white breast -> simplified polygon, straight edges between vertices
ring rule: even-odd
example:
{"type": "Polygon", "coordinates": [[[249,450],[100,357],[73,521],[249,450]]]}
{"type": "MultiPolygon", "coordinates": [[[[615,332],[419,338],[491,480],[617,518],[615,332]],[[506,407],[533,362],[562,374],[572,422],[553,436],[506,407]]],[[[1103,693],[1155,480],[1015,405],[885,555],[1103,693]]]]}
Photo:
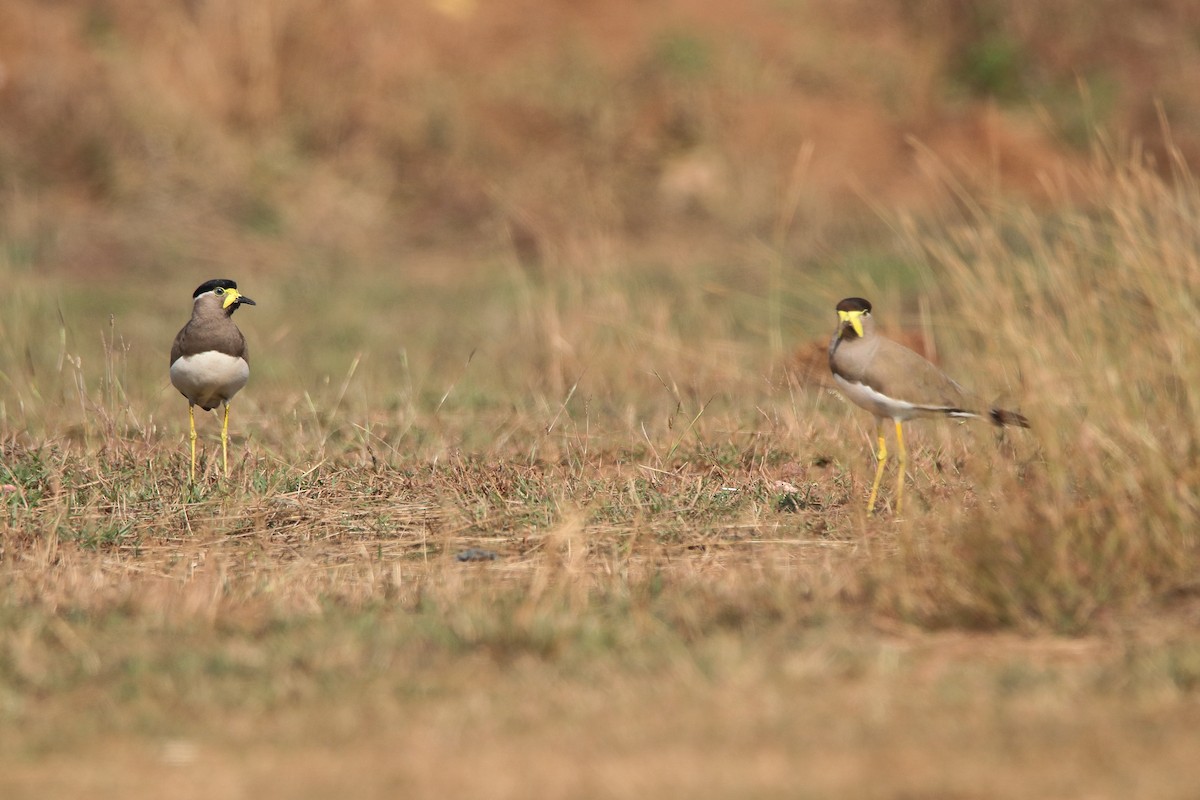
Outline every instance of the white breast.
{"type": "Polygon", "coordinates": [[[214,408],[223,401],[228,401],[247,383],[249,375],[249,365],[243,358],[231,356],[217,351],[207,351],[199,354],[180,357],[170,367],[171,383],[189,400],[207,410],[214,408]]]}
{"type": "Polygon", "coordinates": [[[904,401],[891,398],[862,383],[848,380],[835,373],[833,377],[838,388],[854,403],[876,415],[902,421],[910,419],[923,413],[926,409],[904,401]]]}

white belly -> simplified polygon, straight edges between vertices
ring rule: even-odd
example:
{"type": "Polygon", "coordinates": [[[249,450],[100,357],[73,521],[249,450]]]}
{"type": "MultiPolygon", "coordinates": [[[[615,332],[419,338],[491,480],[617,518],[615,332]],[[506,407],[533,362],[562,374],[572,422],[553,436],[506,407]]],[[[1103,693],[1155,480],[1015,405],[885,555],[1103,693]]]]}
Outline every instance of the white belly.
{"type": "Polygon", "coordinates": [[[890,418],[895,420],[904,421],[928,412],[928,409],[903,401],[890,398],[862,383],[850,381],[835,373],[833,377],[836,384],[843,394],[857,405],[869,411],[876,416],[890,418]]]}
{"type": "Polygon", "coordinates": [[[249,375],[249,365],[244,359],[215,351],[209,351],[179,358],[170,367],[171,383],[191,402],[207,410],[213,409],[223,401],[227,402],[247,383],[249,375]]]}

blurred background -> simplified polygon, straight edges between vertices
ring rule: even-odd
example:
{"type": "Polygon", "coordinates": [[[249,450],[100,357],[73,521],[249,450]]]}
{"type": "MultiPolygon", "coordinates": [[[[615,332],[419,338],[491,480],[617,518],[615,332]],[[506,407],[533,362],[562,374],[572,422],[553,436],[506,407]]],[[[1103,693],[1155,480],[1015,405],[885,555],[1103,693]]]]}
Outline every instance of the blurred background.
{"type": "Polygon", "coordinates": [[[8,422],[47,393],[36,376],[80,358],[83,384],[102,382],[118,353],[126,391],[143,403],[177,402],[165,380],[169,340],[188,315],[192,288],[210,277],[233,277],[260,305],[237,316],[252,345],[259,398],[306,380],[302,392],[377,377],[376,406],[435,404],[462,375],[490,374],[494,394],[542,391],[560,401],[611,339],[628,355],[668,336],[676,354],[704,330],[733,349],[680,368],[691,380],[740,357],[764,374],[797,344],[828,333],[831,301],[856,292],[884,293],[897,320],[916,323],[921,271],[895,231],[959,213],[966,198],[1017,198],[1034,208],[1089,203],[1082,167],[1099,147],[1138,151],[1165,174],[1200,153],[1200,5],[1188,0],[974,0],[842,0],[833,4],[794,0],[540,0],[258,0],[6,0],[0,7],[0,268],[8,422]],[[512,352],[537,368],[513,376],[512,352]]]}

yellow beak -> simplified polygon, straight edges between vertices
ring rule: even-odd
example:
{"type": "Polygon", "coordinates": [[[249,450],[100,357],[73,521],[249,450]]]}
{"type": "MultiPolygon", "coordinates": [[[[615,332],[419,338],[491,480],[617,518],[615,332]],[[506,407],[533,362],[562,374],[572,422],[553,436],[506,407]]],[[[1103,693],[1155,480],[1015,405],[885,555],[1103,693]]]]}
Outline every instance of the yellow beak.
{"type": "Polygon", "coordinates": [[[225,290],[222,308],[227,309],[236,303],[251,305],[257,305],[254,301],[242,294],[237,289],[229,288],[225,290]]]}
{"type": "Polygon", "coordinates": [[[859,338],[863,338],[864,332],[861,318],[863,312],[859,311],[838,311],[839,319],[843,327],[848,324],[852,327],[859,338]]]}

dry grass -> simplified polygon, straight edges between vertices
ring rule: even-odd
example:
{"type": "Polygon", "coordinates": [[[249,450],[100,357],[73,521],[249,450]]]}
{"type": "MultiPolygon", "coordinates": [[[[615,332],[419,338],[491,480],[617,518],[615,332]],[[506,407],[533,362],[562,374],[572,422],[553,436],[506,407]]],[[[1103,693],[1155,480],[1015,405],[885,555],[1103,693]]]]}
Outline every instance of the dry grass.
{"type": "Polygon", "coordinates": [[[1010,204],[968,204],[963,219],[942,238],[918,240],[933,266],[939,292],[953,308],[979,310],[964,316],[963,339],[1002,365],[1007,395],[1026,397],[1038,444],[1037,459],[1009,472],[992,471],[994,504],[956,509],[944,518],[945,549],[929,545],[931,531],[923,530],[905,570],[918,586],[932,576],[933,592],[918,591],[909,610],[926,620],[1012,624],[1035,617],[1059,629],[1086,628],[1090,619],[1115,604],[1134,603],[1182,586],[1194,588],[1195,527],[1200,501],[1197,495],[1200,407],[1197,340],[1179,328],[1195,317],[1198,279],[1197,191],[1182,161],[1176,157],[1172,183],[1156,178],[1137,157],[1098,151],[1095,165],[1078,179],[1105,202],[1043,216],[1010,204]]]}
{"type": "MultiPolygon", "coordinates": [[[[1040,217],[1017,204],[965,202],[959,223],[902,235],[922,253],[940,361],[1036,420],[1031,433],[914,425],[913,506],[904,520],[863,516],[870,450],[863,414],[772,365],[770,324],[759,313],[772,287],[665,266],[537,283],[511,270],[471,287],[479,305],[450,329],[436,327],[464,290],[452,283],[411,293],[346,276],[295,324],[298,300],[244,286],[261,304],[238,318],[258,348],[255,379],[234,408],[236,468],[228,480],[216,474],[214,426],[207,424],[201,482],[187,486],[182,402],[163,390],[159,352],[180,315],[139,311],[148,332],[126,337],[124,316],[105,325],[74,297],[62,317],[101,327],[93,342],[46,319],[46,288],[15,275],[5,323],[5,510],[0,568],[4,633],[0,669],[7,793],[90,790],[139,795],[168,773],[197,793],[261,790],[266,775],[292,771],[315,794],[393,749],[406,753],[388,771],[354,779],[361,792],[521,794],[511,769],[529,749],[553,754],[520,772],[541,794],[780,793],[1015,797],[1079,786],[1098,796],[1121,796],[1151,762],[1164,778],[1133,794],[1163,797],[1192,770],[1188,738],[1200,676],[1195,635],[1197,353],[1177,322],[1193,318],[1198,193],[1185,171],[1169,184],[1134,160],[1099,155],[1085,174],[1103,203],[1040,217]],[[359,326],[306,360],[308,326],[359,326]],[[861,771],[875,761],[897,765],[890,780],[865,785],[861,771]],[[387,296],[348,320],[339,298],[387,296]],[[946,772],[921,754],[949,748],[958,766],[946,772]],[[98,766],[49,781],[67,757],[98,766]],[[589,773],[567,767],[588,752],[605,766],[589,773]],[[1019,631],[1029,638],[976,638],[974,629],[1019,631]],[[1093,754],[1072,774],[1059,769],[1079,749],[1093,754]],[[313,749],[351,753],[335,765],[313,749]],[[401,352],[386,343],[408,324],[401,352]]],[[[789,342],[828,326],[786,315],[789,342]]],[[[879,314],[914,327],[902,303],[879,303],[879,314]]]]}
{"type": "Polygon", "coordinates": [[[86,5],[10,2],[0,12],[0,168],[0,429],[0,796],[444,796],[1185,797],[1194,784],[1200,653],[1197,625],[1200,339],[1192,335],[1200,286],[1200,192],[1187,165],[1198,136],[1185,112],[1195,82],[1153,81],[1176,138],[1143,101],[1124,101],[1137,75],[1187,73],[1190,3],[1115,4],[1083,34],[1039,4],[971,5],[853,3],[819,13],[794,5],[624,4],[587,11],[545,4],[440,4],[204,3],[157,7],[115,0],[86,5]],[[879,320],[978,391],[1031,417],[1030,432],[914,423],[907,517],[865,517],[871,421],[821,384],[820,360],[835,301],[857,293],[874,299],[879,320]],[[196,283],[217,274],[233,276],[258,304],[237,314],[253,352],[253,378],[232,409],[232,476],[220,476],[216,424],[203,418],[200,481],[187,485],[186,406],[166,381],[166,351],[196,283]],[[1146,135],[1147,146],[1071,142],[1072,125],[1111,125],[1146,135]],[[1063,98],[1079,64],[1092,79],[1084,107],[1063,98]],[[876,218],[849,198],[867,181],[876,218]],[[1051,120],[1035,133],[1027,117],[1041,107],[1051,120]]]}

